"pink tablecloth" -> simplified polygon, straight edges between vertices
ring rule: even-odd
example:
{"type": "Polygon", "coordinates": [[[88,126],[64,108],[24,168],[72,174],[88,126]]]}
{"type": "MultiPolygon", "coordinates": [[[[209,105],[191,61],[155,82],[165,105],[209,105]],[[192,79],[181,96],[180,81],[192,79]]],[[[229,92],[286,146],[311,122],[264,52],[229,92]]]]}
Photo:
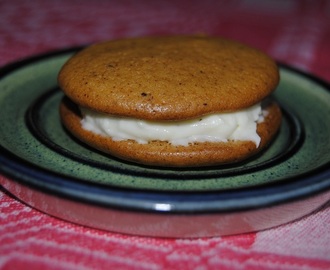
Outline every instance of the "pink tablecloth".
{"type": "MultiPolygon", "coordinates": [[[[133,1],[86,1],[1,0],[0,5],[0,66],[32,55],[72,46],[80,45],[113,38],[156,34],[205,33],[229,37],[254,46],[266,52],[278,60],[318,76],[324,80],[330,82],[330,1],[238,1],[133,1]]],[[[53,218],[25,205],[0,188],[0,269],[200,269],[330,269],[330,207],[295,222],[262,232],[234,236],[199,239],[164,239],[130,236],[96,230],[75,225],[53,218]]]]}

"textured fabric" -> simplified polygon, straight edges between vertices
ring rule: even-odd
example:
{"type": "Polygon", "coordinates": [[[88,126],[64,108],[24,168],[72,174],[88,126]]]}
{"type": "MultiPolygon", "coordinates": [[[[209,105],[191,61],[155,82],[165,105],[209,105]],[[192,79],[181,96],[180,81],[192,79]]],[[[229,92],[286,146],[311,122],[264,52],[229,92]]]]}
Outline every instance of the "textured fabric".
{"type": "MultiPolygon", "coordinates": [[[[0,66],[29,56],[63,48],[91,43],[107,39],[155,34],[202,33],[220,35],[238,40],[265,51],[277,60],[314,74],[326,81],[330,82],[330,1],[259,1],[255,0],[209,1],[136,1],[132,0],[116,1],[89,1],[85,0],[67,1],[63,0],[49,1],[1,0],[0,5],[0,66]]],[[[129,236],[87,228],[53,218],[25,205],[0,188],[0,269],[192,269],[330,269],[330,207],[295,222],[262,232],[241,235],[200,239],[164,239],[129,236]]]]}

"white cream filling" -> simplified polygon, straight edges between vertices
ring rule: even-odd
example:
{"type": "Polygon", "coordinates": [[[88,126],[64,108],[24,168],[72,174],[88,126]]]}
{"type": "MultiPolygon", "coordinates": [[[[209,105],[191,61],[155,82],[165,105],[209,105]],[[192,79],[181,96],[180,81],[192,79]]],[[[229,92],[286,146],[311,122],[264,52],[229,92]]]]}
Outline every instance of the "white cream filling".
{"type": "Polygon", "coordinates": [[[114,141],[129,140],[134,140],[141,144],[145,144],[154,140],[167,141],[174,145],[181,145],[186,146],[190,143],[199,142],[226,142],[231,140],[236,141],[253,141],[258,148],[261,139],[257,133],[257,123],[262,122],[264,118],[264,114],[261,107],[261,103],[244,110],[230,113],[215,114],[207,115],[192,120],[174,121],[150,121],[131,118],[117,117],[100,113],[84,108],[80,108],[83,116],[81,123],[83,128],[100,135],[111,137],[114,141]]]}

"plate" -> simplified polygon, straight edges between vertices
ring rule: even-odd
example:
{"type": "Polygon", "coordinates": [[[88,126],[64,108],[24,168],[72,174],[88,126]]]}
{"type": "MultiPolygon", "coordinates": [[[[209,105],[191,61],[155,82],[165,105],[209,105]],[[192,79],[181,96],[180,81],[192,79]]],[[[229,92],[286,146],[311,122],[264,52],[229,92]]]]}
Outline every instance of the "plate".
{"type": "Polygon", "coordinates": [[[62,126],[59,118],[58,107],[63,94],[57,86],[57,75],[60,68],[79,48],[73,48],[33,57],[4,67],[0,75],[0,107],[2,111],[0,117],[0,171],[9,177],[1,179],[3,187],[26,203],[48,214],[79,224],[118,232],[149,236],[174,237],[198,237],[235,234],[265,229],[297,219],[325,205],[330,200],[330,172],[329,168],[330,154],[330,100],[329,85],[313,76],[284,65],[280,66],[281,81],[274,95],[283,109],[283,121],[279,133],[273,143],[259,155],[243,163],[224,166],[182,169],[147,167],[123,161],[94,150],[72,138],[62,126]]]}

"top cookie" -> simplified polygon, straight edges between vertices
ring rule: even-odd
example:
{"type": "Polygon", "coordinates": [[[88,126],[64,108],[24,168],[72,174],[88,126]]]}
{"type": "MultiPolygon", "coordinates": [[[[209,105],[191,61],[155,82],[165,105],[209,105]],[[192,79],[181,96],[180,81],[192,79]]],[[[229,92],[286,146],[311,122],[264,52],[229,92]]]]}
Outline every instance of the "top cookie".
{"type": "Polygon", "coordinates": [[[63,67],[59,75],[59,85],[68,97],[76,103],[85,107],[109,114],[152,120],[179,120],[193,118],[206,114],[235,111],[246,108],[260,101],[270,94],[278,84],[279,76],[277,65],[273,60],[263,53],[257,50],[233,41],[217,37],[195,36],[173,36],[169,37],[148,37],[117,40],[105,42],[90,46],[73,56],[63,67]]]}

